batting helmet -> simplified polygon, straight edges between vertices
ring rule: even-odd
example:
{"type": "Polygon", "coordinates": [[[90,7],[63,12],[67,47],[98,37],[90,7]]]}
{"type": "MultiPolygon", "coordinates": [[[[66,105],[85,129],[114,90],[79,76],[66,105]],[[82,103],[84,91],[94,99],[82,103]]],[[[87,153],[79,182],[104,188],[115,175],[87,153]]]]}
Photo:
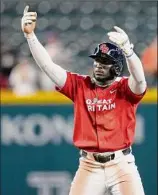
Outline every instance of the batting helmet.
{"type": "Polygon", "coordinates": [[[105,43],[98,44],[98,45],[95,49],[94,54],[88,56],[104,64],[113,64],[113,65],[110,70],[111,74],[114,76],[119,76],[121,73],[124,65],[125,59],[125,57],[121,49],[115,45],[111,43],[107,42],[103,42],[105,43]]]}

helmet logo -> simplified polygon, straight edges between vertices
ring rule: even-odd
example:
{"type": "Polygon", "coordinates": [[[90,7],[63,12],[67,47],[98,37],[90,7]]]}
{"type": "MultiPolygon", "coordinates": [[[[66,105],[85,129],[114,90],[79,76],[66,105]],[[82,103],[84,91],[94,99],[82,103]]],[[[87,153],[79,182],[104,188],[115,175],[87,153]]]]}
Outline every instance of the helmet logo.
{"type": "Polygon", "coordinates": [[[104,53],[106,53],[110,50],[109,49],[106,44],[101,44],[100,47],[101,52],[104,53]]]}

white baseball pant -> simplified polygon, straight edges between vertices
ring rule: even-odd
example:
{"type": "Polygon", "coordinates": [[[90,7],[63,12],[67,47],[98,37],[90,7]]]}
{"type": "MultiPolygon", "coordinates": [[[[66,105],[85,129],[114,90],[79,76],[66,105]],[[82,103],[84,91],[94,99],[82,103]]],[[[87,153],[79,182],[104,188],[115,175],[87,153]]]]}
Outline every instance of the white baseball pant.
{"type": "Polygon", "coordinates": [[[116,151],[115,154],[115,159],[105,163],[100,163],[95,161],[92,153],[87,153],[89,154],[85,157],[80,157],[80,164],[73,181],[72,182],[70,191],[69,195],[145,195],[141,180],[139,173],[135,164],[135,160],[134,156],[130,153],[131,154],[125,155],[121,152],[123,151],[116,151]]]}

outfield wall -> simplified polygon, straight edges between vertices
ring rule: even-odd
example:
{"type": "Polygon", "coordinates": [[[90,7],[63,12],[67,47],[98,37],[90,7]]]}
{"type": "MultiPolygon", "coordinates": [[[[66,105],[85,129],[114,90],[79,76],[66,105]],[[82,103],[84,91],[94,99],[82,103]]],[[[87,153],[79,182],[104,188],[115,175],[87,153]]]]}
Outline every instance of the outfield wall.
{"type": "MultiPolygon", "coordinates": [[[[70,100],[56,92],[49,93],[39,92],[32,96],[22,97],[18,97],[9,92],[2,92],[1,99],[1,183],[1,195],[67,195],[71,181],[77,168],[78,164],[79,151],[72,145],[73,113],[73,106],[70,100]]],[[[144,184],[146,195],[156,195],[157,185],[156,175],[157,171],[157,116],[157,94],[155,88],[147,93],[138,109],[137,116],[137,121],[135,142],[133,146],[133,152],[135,155],[137,164],[144,184]]]]}

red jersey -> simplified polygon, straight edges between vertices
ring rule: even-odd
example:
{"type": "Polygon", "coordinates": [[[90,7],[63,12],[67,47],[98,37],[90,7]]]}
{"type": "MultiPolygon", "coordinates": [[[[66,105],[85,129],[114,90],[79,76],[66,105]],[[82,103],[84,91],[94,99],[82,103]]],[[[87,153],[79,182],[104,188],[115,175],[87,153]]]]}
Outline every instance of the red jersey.
{"type": "Polygon", "coordinates": [[[63,88],[58,90],[63,94],[69,98],[74,102],[74,128],[73,141],[75,146],[80,149],[93,152],[99,152],[114,151],[129,147],[133,143],[135,130],[136,118],[136,110],[139,102],[142,98],[145,92],[141,95],[137,95],[132,92],[128,86],[128,78],[124,77],[118,77],[110,86],[106,88],[95,85],[91,80],[90,76],[85,76],[72,73],[68,72],[66,82],[63,88]]]}

